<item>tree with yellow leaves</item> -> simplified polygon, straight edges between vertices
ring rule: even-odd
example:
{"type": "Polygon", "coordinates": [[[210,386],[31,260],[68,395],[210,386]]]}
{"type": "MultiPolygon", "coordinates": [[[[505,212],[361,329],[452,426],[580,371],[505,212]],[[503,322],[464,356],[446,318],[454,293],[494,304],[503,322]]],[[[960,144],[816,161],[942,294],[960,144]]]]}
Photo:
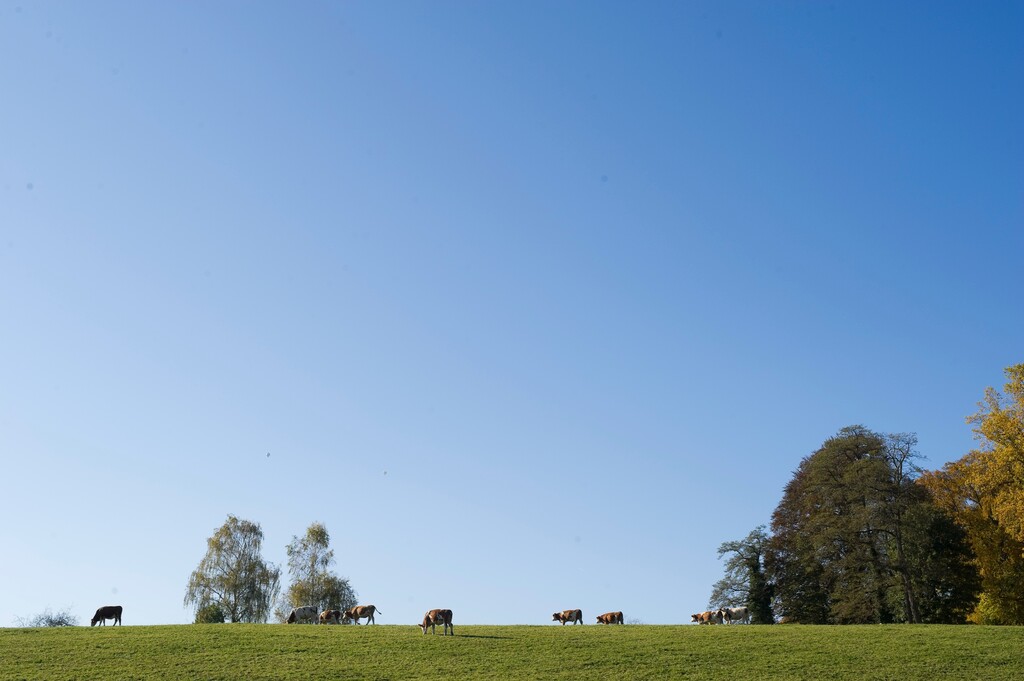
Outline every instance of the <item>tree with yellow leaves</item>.
{"type": "Polygon", "coordinates": [[[1003,394],[989,387],[977,413],[968,418],[981,445],[959,460],[949,463],[940,470],[925,473],[919,481],[930,490],[935,500],[966,532],[982,578],[982,595],[977,608],[970,618],[973,622],[993,624],[1024,624],[1024,363],[1006,368],[1007,381],[1003,394]]]}
{"type": "Polygon", "coordinates": [[[1024,542],[1024,363],[1006,368],[1007,382],[1002,395],[992,388],[988,388],[979,411],[967,420],[973,424],[976,437],[981,443],[974,465],[974,482],[977,486],[979,495],[985,498],[990,514],[1008,534],[1020,542],[1024,542]]]}

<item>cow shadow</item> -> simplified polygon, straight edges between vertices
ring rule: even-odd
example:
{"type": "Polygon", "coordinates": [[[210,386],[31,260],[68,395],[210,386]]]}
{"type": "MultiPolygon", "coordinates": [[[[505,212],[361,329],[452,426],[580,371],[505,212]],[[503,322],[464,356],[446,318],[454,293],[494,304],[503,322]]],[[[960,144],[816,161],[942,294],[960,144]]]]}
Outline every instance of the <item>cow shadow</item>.
{"type": "Polygon", "coordinates": [[[507,636],[488,635],[472,634],[459,634],[460,639],[461,638],[490,639],[505,640],[511,639],[513,637],[507,636]]]}

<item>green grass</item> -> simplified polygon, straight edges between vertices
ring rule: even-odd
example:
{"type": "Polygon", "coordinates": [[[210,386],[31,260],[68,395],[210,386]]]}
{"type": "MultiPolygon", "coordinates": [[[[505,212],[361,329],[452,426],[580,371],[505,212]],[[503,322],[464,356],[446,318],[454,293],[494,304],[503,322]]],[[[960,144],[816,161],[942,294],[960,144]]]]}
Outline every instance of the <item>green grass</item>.
{"type": "Polygon", "coordinates": [[[401,626],[223,625],[154,626],[34,629],[0,629],[0,679],[246,679],[341,679],[696,679],[924,679],[1024,679],[1024,627],[929,626],[713,626],[457,626],[455,637],[422,635],[418,627],[401,626]]]}

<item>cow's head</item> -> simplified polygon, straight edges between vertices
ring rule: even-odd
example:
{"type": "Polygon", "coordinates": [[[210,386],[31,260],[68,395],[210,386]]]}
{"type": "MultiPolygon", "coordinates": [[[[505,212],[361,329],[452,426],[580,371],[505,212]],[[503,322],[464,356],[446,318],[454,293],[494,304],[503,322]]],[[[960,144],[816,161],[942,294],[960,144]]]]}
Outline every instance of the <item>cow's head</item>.
{"type": "Polygon", "coordinates": [[[553,621],[561,621],[562,617],[561,613],[554,613],[553,616],[553,621]]]}

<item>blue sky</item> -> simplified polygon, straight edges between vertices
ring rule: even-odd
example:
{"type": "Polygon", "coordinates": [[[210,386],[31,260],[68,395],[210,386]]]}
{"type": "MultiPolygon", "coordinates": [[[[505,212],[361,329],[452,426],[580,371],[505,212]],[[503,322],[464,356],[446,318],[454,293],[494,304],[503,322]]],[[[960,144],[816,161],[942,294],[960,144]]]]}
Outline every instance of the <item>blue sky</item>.
{"type": "Polygon", "coordinates": [[[43,610],[69,607],[85,622],[98,605],[121,603],[126,625],[191,622],[181,598],[209,537],[230,513],[262,524],[266,559],[283,565],[286,543],[316,520],[327,525],[341,575],[392,624],[414,624],[428,608],[449,607],[461,623],[545,623],[553,611],[581,607],[588,618],[612,609],[647,623],[681,623],[703,607],[722,568],[715,549],[767,522],[796,464],[842,426],[860,424],[881,432],[916,432],[928,467],[960,457],[974,445],[965,418],[1006,366],[1022,361],[1021,254],[1024,250],[1024,8],[1018,3],[630,3],[562,2],[49,3],[0,3],[0,456],[6,511],[0,525],[0,627],[43,610]]]}

